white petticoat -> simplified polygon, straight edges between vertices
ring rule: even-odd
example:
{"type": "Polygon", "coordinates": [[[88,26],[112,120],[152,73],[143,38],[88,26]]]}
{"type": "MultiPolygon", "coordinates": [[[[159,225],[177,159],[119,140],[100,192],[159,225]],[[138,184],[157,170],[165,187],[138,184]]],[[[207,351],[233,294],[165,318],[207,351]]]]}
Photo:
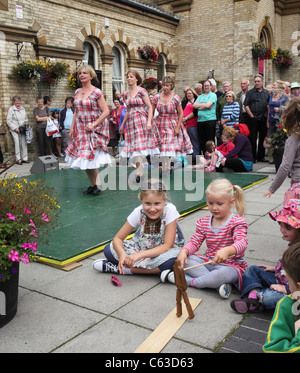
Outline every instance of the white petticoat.
{"type": "Polygon", "coordinates": [[[161,154],[158,148],[153,148],[155,149],[149,149],[140,151],[136,151],[127,153],[128,152],[121,151],[120,156],[120,157],[125,158],[143,157],[147,157],[148,155],[152,156],[161,154]]]}
{"type": "Polygon", "coordinates": [[[95,156],[93,160],[89,160],[85,158],[77,157],[79,158],[72,158],[68,155],[66,155],[65,160],[72,169],[77,170],[97,169],[104,165],[111,164],[111,159],[108,153],[99,148],[98,147],[95,151],[95,156]]]}

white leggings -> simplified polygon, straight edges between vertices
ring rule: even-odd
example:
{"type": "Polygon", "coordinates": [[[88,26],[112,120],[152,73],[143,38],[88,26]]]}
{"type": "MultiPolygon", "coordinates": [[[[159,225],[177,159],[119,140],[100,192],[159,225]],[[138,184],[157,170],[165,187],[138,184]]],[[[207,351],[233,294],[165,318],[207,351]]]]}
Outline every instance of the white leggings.
{"type": "MultiPolygon", "coordinates": [[[[238,282],[238,274],[237,270],[230,266],[219,264],[212,265],[208,264],[185,271],[185,273],[193,278],[190,283],[190,286],[198,288],[217,288],[221,285],[226,283],[237,284],[238,282]]],[[[189,267],[205,262],[203,259],[196,255],[192,255],[188,257],[188,265],[185,265],[185,267],[189,267]]]]}

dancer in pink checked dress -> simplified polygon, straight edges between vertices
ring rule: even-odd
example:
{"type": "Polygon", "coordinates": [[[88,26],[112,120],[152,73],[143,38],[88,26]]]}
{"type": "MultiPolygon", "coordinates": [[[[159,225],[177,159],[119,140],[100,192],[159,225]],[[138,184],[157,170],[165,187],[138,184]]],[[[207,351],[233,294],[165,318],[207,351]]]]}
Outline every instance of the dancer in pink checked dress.
{"type": "Polygon", "coordinates": [[[106,118],[109,114],[109,110],[101,90],[95,87],[98,83],[97,76],[94,70],[91,66],[81,66],[78,71],[78,77],[82,85],[75,93],[74,105],[75,109],[72,125],[69,133],[71,140],[66,152],[66,156],[65,160],[69,164],[71,168],[78,170],[85,170],[90,181],[90,185],[84,192],[84,194],[98,195],[101,190],[101,183],[99,177],[99,170],[100,165],[111,163],[108,152],[107,145],[109,141],[109,124],[106,118]]]}
{"type": "Polygon", "coordinates": [[[120,134],[122,134],[125,123],[126,125],[126,130],[125,143],[120,156],[121,157],[133,158],[133,162],[136,163],[136,182],[140,182],[143,172],[142,158],[148,156],[159,155],[159,135],[156,126],[152,124],[152,107],[146,90],[140,86],[142,79],[136,70],[130,70],[127,74],[127,79],[129,90],[124,94],[127,110],[124,119],[120,128],[120,134]],[[147,113],[146,106],[148,110],[147,113]]]}
{"type": "Polygon", "coordinates": [[[192,144],[185,128],[182,122],[183,116],[183,112],[181,104],[181,100],[178,95],[174,94],[172,91],[174,87],[174,81],[172,77],[167,76],[162,79],[162,89],[161,93],[154,96],[153,103],[153,111],[156,108],[159,113],[154,120],[154,123],[157,127],[160,138],[160,154],[162,161],[162,171],[165,172],[171,169],[171,157],[183,156],[187,154],[191,154],[193,149],[192,144]]]}

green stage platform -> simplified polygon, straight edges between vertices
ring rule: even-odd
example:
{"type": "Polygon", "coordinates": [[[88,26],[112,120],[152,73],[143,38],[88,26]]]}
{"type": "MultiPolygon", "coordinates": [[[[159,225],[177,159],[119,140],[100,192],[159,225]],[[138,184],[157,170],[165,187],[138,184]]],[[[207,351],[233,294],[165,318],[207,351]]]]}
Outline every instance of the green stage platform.
{"type": "MultiPolygon", "coordinates": [[[[48,172],[29,176],[29,179],[43,178],[48,185],[55,187],[55,195],[61,208],[60,221],[55,230],[51,231],[48,245],[39,245],[38,249],[39,261],[59,267],[63,267],[101,251],[106,243],[110,241],[125,222],[127,217],[139,203],[137,196],[139,186],[134,182],[135,170],[124,167],[110,167],[100,170],[100,176],[104,189],[99,196],[83,195],[83,191],[89,186],[88,179],[84,171],[76,171],[69,169],[48,172]],[[127,185],[128,180],[131,187],[127,185]]],[[[204,173],[200,171],[186,169],[184,170],[174,170],[173,175],[165,180],[168,191],[169,200],[175,205],[182,216],[201,208],[206,205],[204,192],[208,184],[215,178],[226,177],[234,184],[240,185],[243,189],[249,187],[266,179],[268,175],[263,175],[228,173],[204,173]]],[[[159,172],[150,169],[148,177],[158,176],[153,172],[159,172]]]]}

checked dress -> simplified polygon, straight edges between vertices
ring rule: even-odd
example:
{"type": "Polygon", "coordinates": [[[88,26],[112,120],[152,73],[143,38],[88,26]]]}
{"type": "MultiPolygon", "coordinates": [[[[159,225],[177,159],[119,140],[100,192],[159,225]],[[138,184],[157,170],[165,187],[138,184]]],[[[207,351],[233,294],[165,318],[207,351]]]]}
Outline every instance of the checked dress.
{"type": "Polygon", "coordinates": [[[131,157],[152,155],[159,154],[159,135],[156,126],[152,124],[152,129],[147,131],[147,125],[148,115],[143,97],[148,93],[145,89],[140,87],[135,97],[131,98],[128,97],[129,91],[126,92],[124,96],[128,114],[126,125],[126,130],[125,143],[120,156],[123,157],[131,157]]]}
{"type": "Polygon", "coordinates": [[[181,101],[178,95],[174,94],[171,101],[169,104],[165,104],[161,103],[160,98],[160,94],[156,94],[153,101],[159,114],[154,120],[159,133],[160,139],[160,156],[182,156],[186,154],[191,154],[193,150],[192,144],[190,140],[189,136],[183,124],[181,124],[179,135],[176,137],[174,132],[178,122],[178,116],[177,107],[181,105],[181,101]]]}
{"type": "Polygon", "coordinates": [[[107,145],[109,141],[109,124],[107,118],[95,127],[94,131],[90,132],[85,130],[85,127],[98,119],[101,114],[101,111],[98,105],[98,101],[103,95],[102,91],[98,88],[94,88],[93,92],[84,100],[79,99],[78,96],[80,89],[76,90],[74,104],[76,116],[75,121],[74,134],[68,147],[66,150],[66,162],[74,169],[80,169],[82,170],[99,168],[101,165],[110,163],[110,158],[108,152],[107,145]]]}

